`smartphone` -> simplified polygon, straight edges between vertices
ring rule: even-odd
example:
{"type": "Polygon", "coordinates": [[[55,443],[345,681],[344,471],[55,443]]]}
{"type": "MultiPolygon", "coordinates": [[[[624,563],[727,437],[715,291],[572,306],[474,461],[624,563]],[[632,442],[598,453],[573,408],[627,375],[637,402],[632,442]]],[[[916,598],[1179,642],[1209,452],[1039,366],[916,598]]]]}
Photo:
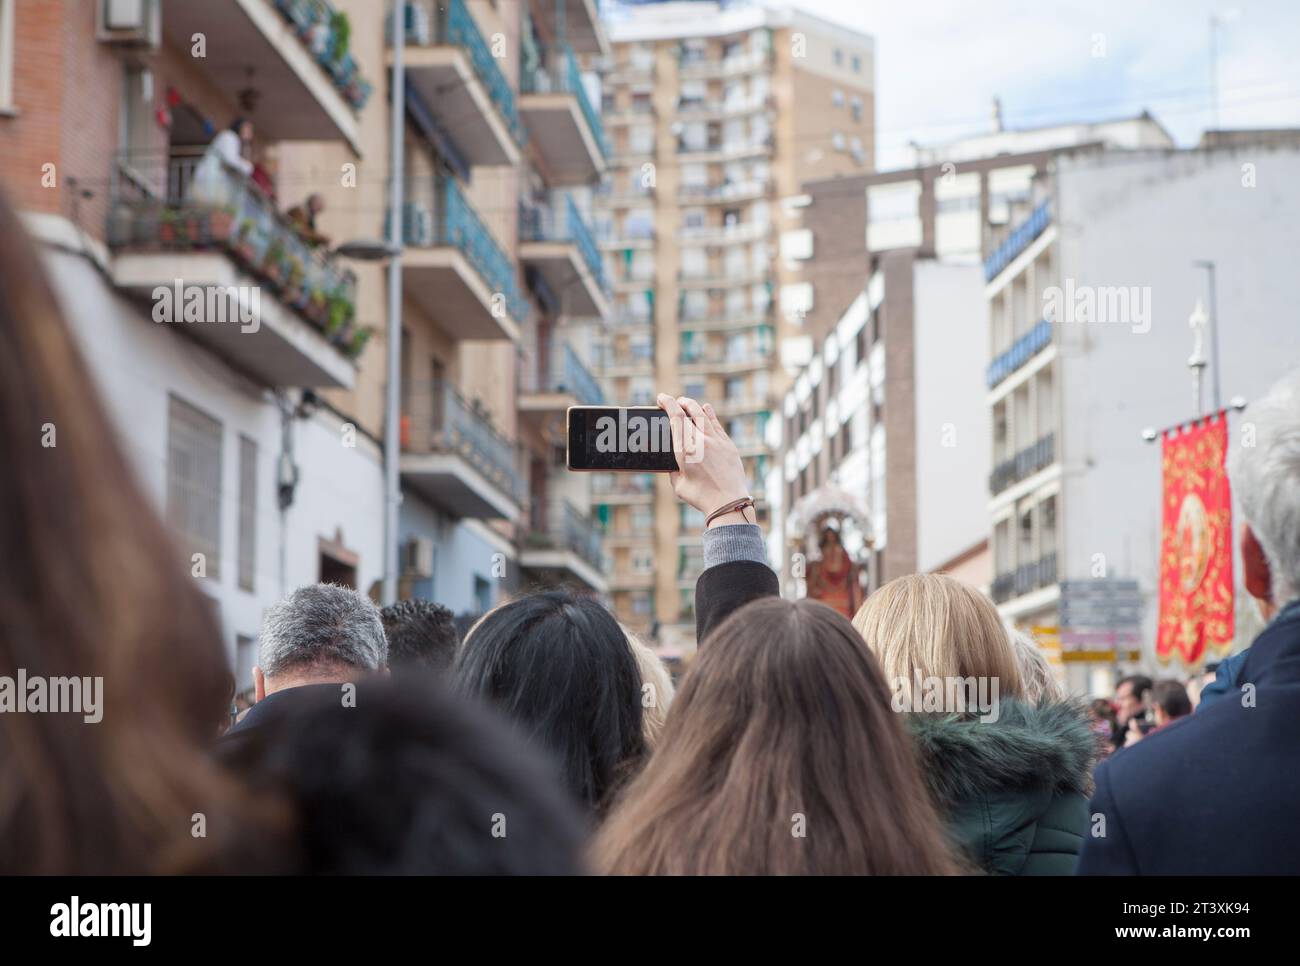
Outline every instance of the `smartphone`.
{"type": "Polygon", "coordinates": [[[646,472],[676,472],[678,466],[673,450],[670,420],[664,411],[656,407],[621,407],[576,406],[567,408],[567,465],[570,470],[581,471],[646,472]]]}

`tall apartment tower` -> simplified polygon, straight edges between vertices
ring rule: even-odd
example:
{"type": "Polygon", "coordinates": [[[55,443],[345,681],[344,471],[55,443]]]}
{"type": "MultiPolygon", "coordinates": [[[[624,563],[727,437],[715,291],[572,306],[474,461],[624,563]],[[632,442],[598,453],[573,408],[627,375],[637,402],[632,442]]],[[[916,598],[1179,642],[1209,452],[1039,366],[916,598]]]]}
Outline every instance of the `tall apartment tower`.
{"type": "MultiPolygon", "coordinates": [[[[597,234],[605,254],[612,304],[607,338],[596,359],[607,399],[617,405],[651,405],[660,390],[710,400],[740,449],[762,520],[768,512],[762,488],[772,459],[767,423],[787,381],[779,349],[786,338],[799,334],[812,294],[778,243],[788,218],[781,200],[798,194],[803,180],[871,171],[874,154],[874,49],[873,38],[784,7],[671,1],[613,8],[603,13],[613,53],[600,63],[603,117],[611,145],[610,170],[595,200],[597,234]]],[[[665,477],[612,475],[595,479],[593,500],[610,558],[609,593],[620,620],[671,650],[694,646],[694,584],[702,567],[701,515],[678,503],[665,477]]]]}

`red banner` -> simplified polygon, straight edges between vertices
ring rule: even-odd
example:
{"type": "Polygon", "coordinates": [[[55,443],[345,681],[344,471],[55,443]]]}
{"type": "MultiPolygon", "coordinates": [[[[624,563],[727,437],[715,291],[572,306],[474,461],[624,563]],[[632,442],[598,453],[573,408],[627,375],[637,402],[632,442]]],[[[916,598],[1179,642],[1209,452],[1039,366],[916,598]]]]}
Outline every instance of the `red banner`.
{"type": "Polygon", "coordinates": [[[1163,438],[1163,478],[1160,613],[1156,650],[1162,662],[1176,655],[1189,667],[1200,666],[1208,649],[1216,653],[1226,653],[1234,636],[1234,594],[1230,489],[1225,464],[1228,434],[1226,415],[1218,414],[1182,431],[1167,431],[1163,438]]]}

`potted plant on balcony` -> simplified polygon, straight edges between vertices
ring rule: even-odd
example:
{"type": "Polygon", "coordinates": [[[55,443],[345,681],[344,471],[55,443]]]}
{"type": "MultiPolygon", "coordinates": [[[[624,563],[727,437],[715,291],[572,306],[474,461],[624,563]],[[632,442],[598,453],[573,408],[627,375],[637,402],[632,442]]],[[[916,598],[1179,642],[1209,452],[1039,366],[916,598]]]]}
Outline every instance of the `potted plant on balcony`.
{"type": "Polygon", "coordinates": [[[235,234],[234,251],[237,258],[246,265],[251,266],[255,263],[256,253],[253,239],[254,225],[251,219],[246,218],[241,221],[235,234]]]}
{"type": "Polygon", "coordinates": [[[230,239],[234,221],[234,209],[230,206],[223,206],[210,211],[208,221],[208,237],[211,242],[223,244],[230,239]]]}
{"type": "Polygon", "coordinates": [[[157,240],[165,246],[175,244],[178,233],[179,212],[174,209],[168,208],[162,211],[158,223],[158,233],[157,240]]]}
{"type": "Polygon", "coordinates": [[[266,253],[261,267],[264,275],[277,286],[282,286],[287,276],[287,272],[284,263],[286,251],[283,241],[277,238],[270,245],[266,253]]]}
{"type": "Polygon", "coordinates": [[[305,274],[302,259],[295,255],[290,255],[287,260],[287,278],[285,284],[285,299],[296,308],[301,308],[306,302],[306,293],[304,285],[305,274]]]}
{"type": "Polygon", "coordinates": [[[354,314],[354,308],[351,302],[341,293],[336,293],[329,296],[327,300],[326,320],[324,328],[326,334],[339,345],[344,344],[348,334],[348,330],[354,314]]]}
{"type": "Polygon", "coordinates": [[[180,225],[179,240],[189,245],[201,243],[204,239],[206,228],[206,212],[200,208],[190,207],[183,210],[180,225]]]}
{"type": "Polygon", "coordinates": [[[309,319],[323,328],[326,317],[327,305],[327,296],[323,289],[314,286],[309,293],[305,311],[309,319]]]}
{"type": "Polygon", "coordinates": [[[329,52],[330,59],[336,64],[342,64],[350,46],[350,20],[345,12],[337,11],[331,17],[329,23],[332,41],[331,48],[329,52]]]}
{"type": "Polygon", "coordinates": [[[375,331],[372,327],[367,326],[356,330],[352,333],[351,338],[345,350],[347,355],[354,360],[358,359],[375,331]]]}

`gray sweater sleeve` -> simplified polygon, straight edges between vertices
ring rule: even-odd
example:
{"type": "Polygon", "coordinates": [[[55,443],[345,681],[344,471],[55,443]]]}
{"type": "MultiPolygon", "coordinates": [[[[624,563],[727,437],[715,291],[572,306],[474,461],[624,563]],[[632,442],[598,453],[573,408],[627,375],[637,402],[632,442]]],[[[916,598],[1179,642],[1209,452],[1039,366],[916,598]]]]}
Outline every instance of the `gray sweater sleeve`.
{"type": "Polygon", "coordinates": [[[749,561],[767,564],[766,549],[760,527],[754,524],[733,524],[714,527],[703,532],[703,552],[705,569],[725,563],[740,561],[749,561]]]}

